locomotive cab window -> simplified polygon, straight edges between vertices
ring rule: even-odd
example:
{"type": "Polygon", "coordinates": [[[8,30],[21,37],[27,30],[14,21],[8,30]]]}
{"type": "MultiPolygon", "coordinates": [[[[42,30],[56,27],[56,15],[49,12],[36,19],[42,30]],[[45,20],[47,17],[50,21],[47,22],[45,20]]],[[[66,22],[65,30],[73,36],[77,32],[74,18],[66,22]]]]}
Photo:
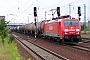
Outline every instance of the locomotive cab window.
{"type": "Polygon", "coordinates": [[[79,22],[78,24],[78,20],[65,20],[64,22],[64,26],[78,26],[79,22]]]}

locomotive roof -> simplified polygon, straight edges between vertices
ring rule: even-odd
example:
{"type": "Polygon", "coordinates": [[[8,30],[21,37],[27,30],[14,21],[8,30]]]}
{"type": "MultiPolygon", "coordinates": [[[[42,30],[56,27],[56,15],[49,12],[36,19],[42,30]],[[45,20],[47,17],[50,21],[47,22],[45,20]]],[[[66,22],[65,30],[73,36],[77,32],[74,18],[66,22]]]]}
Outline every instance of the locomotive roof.
{"type": "Polygon", "coordinates": [[[52,18],[52,20],[59,19],[67,18],[71,18],[71,16],[69,15],[63,15],[65,16],[61,16],[54,18],[52,18]]]}
{"type": "MultiPolygon", "coordinates": [[[[68,19],[72,20],[74,19],[68,18],[64,18],[62,19],[55,19],[45,22],[48,23],[57,22],[61,22],[63,20],[70,20],[68,19]]],[[[79,19],[75,19],[73,20],[77,20],[79,19]]]]}

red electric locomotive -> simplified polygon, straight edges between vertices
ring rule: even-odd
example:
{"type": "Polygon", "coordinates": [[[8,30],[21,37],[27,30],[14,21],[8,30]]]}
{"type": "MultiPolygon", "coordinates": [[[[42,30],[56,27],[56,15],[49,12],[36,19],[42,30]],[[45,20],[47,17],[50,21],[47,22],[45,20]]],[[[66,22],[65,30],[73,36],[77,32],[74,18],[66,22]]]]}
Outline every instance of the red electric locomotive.
{"type": "Polygon", "coordinates": [[[45,36],[49,38],[54,38],[55,41],[56,37],[58,41],[59,40],[61,42],[77,42],[81,41],[81,28],[79,19],[72,18],[68,15],[66,16],[62,16],[58,18],[56,18],[50,21],[46,22],[45,21],[44,32],[44,36],[45,36]]]}

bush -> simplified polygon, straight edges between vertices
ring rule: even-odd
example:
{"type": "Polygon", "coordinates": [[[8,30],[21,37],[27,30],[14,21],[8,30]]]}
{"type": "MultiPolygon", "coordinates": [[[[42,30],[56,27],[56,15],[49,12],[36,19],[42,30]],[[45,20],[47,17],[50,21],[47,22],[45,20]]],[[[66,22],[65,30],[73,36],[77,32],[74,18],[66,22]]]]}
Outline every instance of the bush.
{"type": "Polygon", "coordinates": [[[84,25],[85,24],[81,25],[81,29],[83,32],[84,28],[84,25]]]}
{"type": "Polygon", "coordinates": [[[4,38],[7,37],[8,32],[6,28],[7,22],[6,23],[5,18],[1,18],[3,19],[0,19],[0,35],[2,40],[3,46],[4,44],[4,38]]]}
{"type": "MultiPolygon", "coordinates": [[[[90,27],[86,26],[86,31],[90,31],[90,27]]],[[[81,29],[83,32],[84,28],[84,25],[85,24],[81,25],[81,29]]]]}
{"type": "Polygon", "coordinates": [[[10,34],[8,43],[12,43],[14,39],[14,37],[15,36],[11,35],[10,34]]]}
{"type": "Polygon", "coordinates": [[[86,25],[86,30],[89,31],[90,31],[90,27],[87,27],[86,25]]]}

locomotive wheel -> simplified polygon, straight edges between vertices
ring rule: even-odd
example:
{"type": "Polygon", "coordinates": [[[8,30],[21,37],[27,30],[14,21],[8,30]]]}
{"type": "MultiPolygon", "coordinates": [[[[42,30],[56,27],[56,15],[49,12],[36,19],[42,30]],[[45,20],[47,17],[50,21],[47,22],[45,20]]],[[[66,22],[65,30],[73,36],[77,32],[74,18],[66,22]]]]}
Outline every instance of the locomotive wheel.
{"type": "Polygon", "coordinates": [[[51,37],[49,35],[48,40],[51,41],[51,37]]]}
{"type": "Polygon", "coordinates": [[[57,42],[57,39],[55,37],[53,41],[56,42],[57,42]]]}
{"type": "Polygon", "coordinates": [[[62,38],[61,43],[64,43],[64,39],[63,40],[62,38]]]}
{"type": "Polygon", "coordinates": [[[78,38],[78,42],[81,42],[82,41],[81,37],[79,40],[78,38]]]}
{"type": "Polygon", "coordinates": [[[62,39],[61,40],[60,38],[59,43],[62,43],[62,39]]]}

